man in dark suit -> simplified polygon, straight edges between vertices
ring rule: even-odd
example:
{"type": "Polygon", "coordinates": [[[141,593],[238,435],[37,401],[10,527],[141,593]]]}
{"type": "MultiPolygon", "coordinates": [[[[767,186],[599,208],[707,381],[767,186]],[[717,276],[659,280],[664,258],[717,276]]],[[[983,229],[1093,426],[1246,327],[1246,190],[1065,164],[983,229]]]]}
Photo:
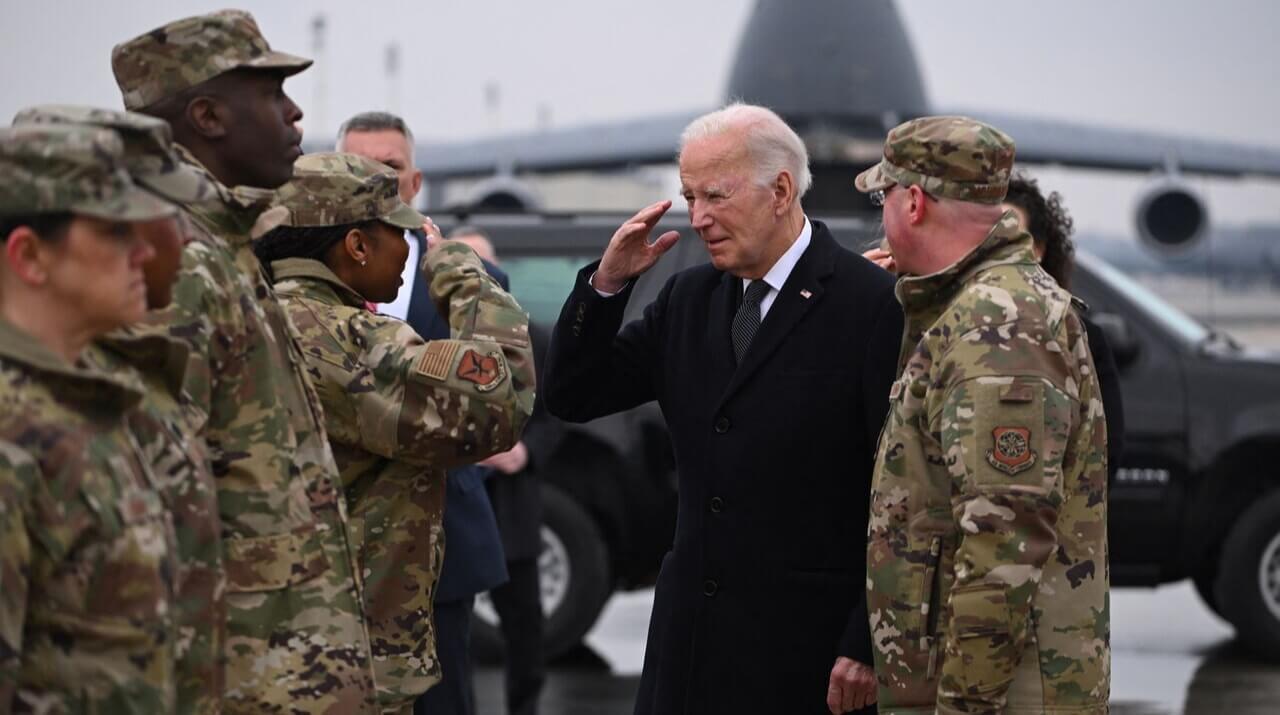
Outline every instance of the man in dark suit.
{"type": "Polygon", "coordinates": [[[673,548],[665,558],[656,589],[636,714],[843,713],[874,702],[875,685],[864,599],[869,484],[878,432],[886,415],[903,323],[890,276],[862,258],[840,248],[823,224],[806,219],[799,200],[811,182],[805,145],[779,117],[763,107],[734,105],[695,120],[681,137],[680,174],[692,226],[706,246],[712,263],[680,272],[668,282],[640,320],[620,325],[632,285],[680,237],[673,230],[649,244],[650,231],[671,204],[663,201],[641,211],[615,233],[599,263],[583,269],[554,330],[543,391],[549,411],[569,421],[584,421],[657,399],[669,426],[679,471],[679,513],[673,548]]]}
{"type": "MultiPolygon", "coordinates": [[[[470,652],[470,620],[475,596],[506,581],[507,575],[498,526],[483,483],[491,472],[486,468],[473,465],[448,471],[443,528],[445,536],[445,557],[434,600],[437,647],[444,678],[415,703],[415,712],[428,712],[432,715],[473,715],[475,711],[470,652]]],[[[413,135],[401,118],[384,112],[367,112],[352,117],[339,128],[337,150],[359,154],[386,164],[397,172],[402,200],[411,205],[422,184],[422,173],[413,166],[413,135]]],[[[424,340],[449,338],[450,326],[431,302],[426,281],[417,280],[418,257],[428,250],[424,233],[410,232],[410,250],[401,296],[408,295],[405,319],[424,340]]],[[[508,277],[492,263],[485,262],[485,269],[507,290],[508,277]]],[[[397,316],[404,306],[391,305],[383,311],[397,316]]]]}
{"type": "MultiPolygon", "coordinates": [[[[494,512],[485,488],[485,482],[493,473],[488,467],[469,465],[448,471],[444,514],[445,556],[434,602],[438,650],[443,672],[443,680],[424,694],[415,705],[415,713],[434,715],[475,715],[470,649],[470,621],[476,595],[499,586],[508,579],[500,534],[494,512]]],[[[429,299],[425,281],[417,281],[411,294],[407,322],[426,340],[449,338],[451,328],[429,299]]],[[[508,291],[508,276],[487,260],[484,268],[508,291]]],[[[414,232],[410,235],[420,243],[420,252],[426,251],[425,238],[414,232]]]]}
{"type": "MultiPolygon", "coordinates": [[[[538,701],[545,679],[543,644],[544,626],[538,565],[542,545],[541,534],[542,516],[539,471],[558,447],[564,436],[564,424],[546,412],[544,401],[540,395],[535,399],[533,413],[520,440],[512,449],[484,460],[481,464],[494,471],[485,483],[497,520],[509,577],[506,582],[490,590],[489,594],[499,619],[505,647],[505,694],[507,713],[511,715],[537,715],[538,701]]],[[[450,239],[468,244],[483,259],[496,265],[498,258],[491,242],[482,230],[462,225],[451,232],[450,239]]],[[[529,330],[540,384],[550,335],[545,327],[530,322],[529,330]]]]}

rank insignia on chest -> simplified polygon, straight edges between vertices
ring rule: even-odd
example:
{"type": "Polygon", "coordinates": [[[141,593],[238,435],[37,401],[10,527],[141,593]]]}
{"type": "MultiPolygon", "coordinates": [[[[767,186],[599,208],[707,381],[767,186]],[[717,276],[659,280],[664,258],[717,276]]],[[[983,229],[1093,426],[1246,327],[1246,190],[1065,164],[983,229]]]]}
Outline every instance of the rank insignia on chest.
{"type": "Polygon", "coordinates": [[[1020,427],[996,427],[992,430],[993,448],[987,451],[987,461],[995,468],[1010,475],[1015,475],[1033,466],[1037,457],[1035,451],[1031,449],[1031,429],[1020,427]]]}
{"type": "Polygon", "coordinates": [[[505,377],[505,372],[500,353],[495,352],[486,354],[473,350],[468,350],[463,355],[459,363],[456,374],[459,378],[472,382],[476,385],[476,389],[482,392],[488,392],[499,386],[505,377]]]}

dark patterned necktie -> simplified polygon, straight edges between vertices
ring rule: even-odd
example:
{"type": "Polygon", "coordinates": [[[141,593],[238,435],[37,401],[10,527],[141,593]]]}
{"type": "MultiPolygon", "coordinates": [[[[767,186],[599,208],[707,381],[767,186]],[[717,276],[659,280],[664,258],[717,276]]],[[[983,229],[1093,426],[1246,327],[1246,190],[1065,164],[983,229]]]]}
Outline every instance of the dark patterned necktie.
{"type": "Polygon", "coordinates": [[[771,288],[762,278],[751,282],[744,294],[742,302],[734,317],[731,328],[731,336],[737,361],[741,363],[743,357],[761,324],[761,303],[771,288]]]}

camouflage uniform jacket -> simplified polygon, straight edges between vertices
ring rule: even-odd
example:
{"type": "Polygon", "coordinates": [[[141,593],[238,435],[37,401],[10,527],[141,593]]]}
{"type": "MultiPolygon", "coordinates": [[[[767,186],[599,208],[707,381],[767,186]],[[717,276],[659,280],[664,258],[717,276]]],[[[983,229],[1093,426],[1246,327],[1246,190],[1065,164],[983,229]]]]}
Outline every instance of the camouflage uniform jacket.
{"type": "Polygon", "coordinates": [[[177,630],[175,675],[178,713],[220,713],[225,680],[223,649],[226,641],[225,576],[221,551],[221,525],[217,510],[216,488],[203,440],[194,434],[181,391],[189,352],[183,343],[158,335],[138,335],[131,329],[124,329],[98,339],[82,356],[89,366],[109,374],[129,373],[145,387],[140,406],[150,418],[153,428],[135,433],[169,506],[177,536],[178,566],[174,619],[177,630]]]}
{"type": "Polygon", "coordinates": [[[1106,520],[1105,426],[1100,394],[1085,336],[1069,295],[1038,267],[1029,235],[1019,232],[1014,214],[1006,213],[979,247],[950,268],[934,275],[903,278],[896,289],[908,322],[901,354],[905,369],[890,391],[891,411],[881,437],[873,485],[868,544],[868,601],[881,713],[1105,713],[1109,694],[1109,607],[1106,520]]]}
{"type": "MultiPolygon", "coordinates": [[[[185,341],[192,350],[184,383],[197,433],[204,438],[216,482],[227,583],[228,634],[226,711],[376,712],[370,651],[339,477],[325,433],[320,403],[305,373],[297,335],[251,250],[250,229],[271,201],[272,192],[256,189],[228,189],[210,175],[219,196],[209,202],[183,207],[192,232],[170,308],[152,313],[148,328],[185,341]]],[[[185,160],[204,172],[204,168],[180,146],[176,147],[185,160]]]]}
{"type": "Polygon", "coordinates": [[[134,435],[136,428],[148,429],[146,415],[136,410],[141,390],[121,379],[66,364],[29,336],[0,321],[0,712],[80,712],[149,713],[172,712],[175,706],[173,601],[177,568],[175,530],[158,483],[134,435]]]}
{"type": "Polygon", "coordinates": [[[432,603],[444,550],[442,526],[446,469],[508,449],[517,441],[532,408],[535,383],[526,316],[518,304],[488,276],[475,254],[465,245],[447,242],[425,254],[422,280],[453,328],[454,339],[425,342],[405,322],[368,311],[364,300],[317,260],[294,258],[272,263],[277,288],[303,338],[307,367],[325,408],[326,425],[345,485],[355,538],[361,542],[360,558],[380,702],[388,711],[404,707],[441,678],[432,623],[432,603]]]}

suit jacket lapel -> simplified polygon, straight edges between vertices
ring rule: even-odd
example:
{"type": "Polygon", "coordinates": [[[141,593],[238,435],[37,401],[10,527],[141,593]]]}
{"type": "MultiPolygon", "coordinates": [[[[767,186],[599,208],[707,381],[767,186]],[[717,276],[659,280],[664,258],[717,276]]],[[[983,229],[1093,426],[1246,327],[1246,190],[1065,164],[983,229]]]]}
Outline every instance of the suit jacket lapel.
{"type": "MultiPolygon", "coordinates": [[[[761,367],[802,319],[823,297],[825,280],[833,271],[834,240],[822,225],[814,221],[811,244],[804,252],[771,306],[751,344],[734,374],[720,401],[721,406],[761,367]]],[[[732,320],[732,312],[725,325],[732,320]]]]}
{"type": "MultiPolygon", "coordinates": [[[[430,298],[429,285],[419,272],[411,288],[410,301],[405,319],[424,340],[445,339],[450,338],[450,328],[445,318],[439,314],[430,298]]],[[[418,243],[419,257],[425,256],[427,248],[425,238],[420,231],[410,231],[409,235],[418,243]]]]}

